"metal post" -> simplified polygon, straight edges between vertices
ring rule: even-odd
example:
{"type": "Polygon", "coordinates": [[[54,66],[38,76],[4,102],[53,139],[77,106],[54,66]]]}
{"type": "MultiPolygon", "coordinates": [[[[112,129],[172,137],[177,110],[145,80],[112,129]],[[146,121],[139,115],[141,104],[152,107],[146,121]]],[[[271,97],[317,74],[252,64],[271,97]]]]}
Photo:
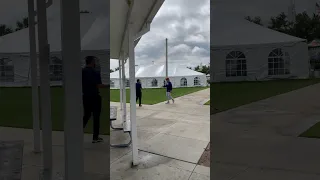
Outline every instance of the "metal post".
{"type": "Polygon", "coordinates": [[[166,77],[168,77],[168,40],[166,37],[166,77]]]}
{"type": "Polygon", "coordinates": [[[36,43],[35,22],[35,17],[34,0],[28,0],[28,8],[29,30],[29,36],[30,54],[29,58],[31,70],[32,95],[32,100],[33,122],[33,134],[34,152],[38,154],[41,150],[40,135],[40,125],[39,108],[39,104],[38,83],[38,68],[36,43]]]}
{"type": "Polygon", "coordinates": [[[132,146],[133,166],[138,165],[138,139],[137,135],[136,116],[136,96],[135,77],[135,58],[134,45],[135,47],[134,40],[134,36],[132,28],[132,24],[130,23],[128,28],[129,42],[129,68],[130,88],[130,115],[131,125],[132,145],[132,146]]]}
{"type": "Polygon", "coordinates": [[[44,177],[46,179],[52,179],[52,132],[51,109],[51,95],[50,91],[49,70],[49,56],[50,52],[48,43],[47,30],[47,22],[46,1],[42,0],[37,0],[38,26],[39,55],[40,59],[39,61],[40,67],[40,101],[41,109],[42,131],[43,157],[44,177]]]}
{"type": "Polygon", "coordinates": [[[123,99],[123,94],[122,87],[121,74],[122,76],[121,72],[122,70],[121,65],[121,61],[119,58],[119,83],[120,97],[120,110],[124,109],[123,108],[123,101],[122,103],[123,99]]]}
{"type": "Polygon", "coordinates": [[[126,101],[126,83],[125,68],[125,64],[124,55],[121,59],[122,69],[122,74],[121,79],[122,77],[121,81],[122,79],[122,97],[123,95],[122,101],[123,105],[122,118],[122,124],[125,120],[126,121],[127,112],[126,101]]]}
{"type": "Polygon", "coordinates": [[[64,87],[64,114],[65,122],[64,126],[65,154],[65,180],[84,180],[83,136],[82,107],[82,86],[81,51],[80,28],[80,7],[79,0],[61,0],[61,31],[62,39],[61,37],[62,47],[62,56],[64,79],[63,85],[64,87]]]}

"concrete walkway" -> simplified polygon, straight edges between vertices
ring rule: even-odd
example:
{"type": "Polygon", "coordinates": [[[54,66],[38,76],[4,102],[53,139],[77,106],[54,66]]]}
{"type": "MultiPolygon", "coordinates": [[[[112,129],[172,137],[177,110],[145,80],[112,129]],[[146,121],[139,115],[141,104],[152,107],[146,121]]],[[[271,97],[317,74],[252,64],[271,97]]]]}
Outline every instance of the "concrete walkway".
{"type": "MultiPolygon", "coordinates": [[[[16,128],[0,127],[0,141],[17,141],[24,140],[23,156],[22,175],[21,180],[39,180],[42,169],[42,153],[36,154],[33,151],[33,134],[32,130],[28,129],[20,129],[16,128]]],[[[107,141],[101,144],[91,144],[92,135],[87,135],[87,133],[84,137],[84,153],[85,175],[85,180],[107,180],[110,175],[109,166],[110,159],[109,156],[110,151],[109,144],[109,136],[102,136],[107,141]]],[[[64,136],[63,132],[53,132],[53,169],[56,179],[52,180],[58,180],[59,174],[63,175],[64,169],[64,136]]]]}
{"type": "Polygon", "coordinates": [[[227,180],[267,180],[271,179],[292,180],[315,180],[320,179],[320,139],[299,138],[298,135],[306,130],[320,120],[320,84],[315,85],[264,100],[211,116],[211,122],[213,125],[211,131],[213,139],[211,141],[214,150],[211,167],[215,173],[211,174],[212,179],[227,180]]]}
{"type": "MultiPolygon", "coordinates": [[[[111,180],[124,180],[135,179],[140,180],[144,179],[157,180],[210,180],[210,168],[196,165],[210,140],[210,119],[209,115],[210,107],[201,105],[201,102],[210,97],[210,90],[208,89],[178,98],[175,100],[175,104],[169,104],[161,103],[154,105],[145,105],[141,108],[137,108],[137,121],[138,137],[139,141],[138,145],[141,164],[135,168],[131,168],[132,157],[131,152],[131,148],[122,149],[116,148],[111,148],[111,180]]],[[[111,131],[111,143],[117,143],[127,140],[128,136],[121,132],[111,131]]],[[[119,106],[119,103],[111,103],[112,106],[119,106]]],[[[127,104],[128,110],[131,105],[127,104]]],[[[121,113],[119,110],[118,119],[121,113]]]]}
{"type": "MultiPolygon", "coordinates": [[[[207,89],[176,99],[176,103],[167,105],[160,103],[156,105],[148,106],[147,105],[137,109],[137,119],[138,129],[140,165],[134,168],[131,167],[132,158],[131,153],[131,148],[110,148],[109,136],[103,136],[106,142],[101,144],[91,144],[91,135],[84,135],[84,142],[85,180],[109,180],[111,174],[111,180],[198,180],[210,180],[210,168],[196,165],[210,140],[210,129],[209,106],[202,106],[200,102],[210,97],[209,89],[207,89]],[[109,170],[109,163],[111,167],[109,170]]],[[[22,180],[38,180],[42,167],[42,154],[35,154],[32,152],[33,148],[33,139],[32,130],[28,129],[24,129],[0,127],[0,141],[24,141],[22,176],[22,180]]],[[[64,168],[64,141],[63,132],[53,132],[53,168],[55,173],[63,174],[64,168]]],[[[127,140],[128,136],[124,133],[111,131],[110,139],[111,143],[117,143],[127,140]]],[[[119,103],[110,103],[113,105],[119,105],[119,103]]],[[[118,114],[120,118],[120,110],[118,114]]]]}

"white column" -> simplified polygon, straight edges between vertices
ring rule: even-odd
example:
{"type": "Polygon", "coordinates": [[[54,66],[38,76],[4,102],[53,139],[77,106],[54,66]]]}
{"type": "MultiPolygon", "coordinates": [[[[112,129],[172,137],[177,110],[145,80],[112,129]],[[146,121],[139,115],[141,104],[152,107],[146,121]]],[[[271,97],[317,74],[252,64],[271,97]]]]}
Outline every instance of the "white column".
{"type": "Polygon", "coordinates": [[[44,177],[46,180],[52,178],[52,132],[51,109],[51,95],[50,91],[49,70],[49,62],[50,48],[48,44],[47,29],[46,3],[46,1],[41,0],[37,0],[38,29],[39,53],[40,61],[39,59],[40,69],[40,103],[41,109],[42,131],[43,157],[44,177]]]}
{"type": "Polygon", "coordinates": [[[39,108],[39,104],[38,83],[38,70],[36,42],[35,25],[35,15],[36,15],[34,7],[34,0],[28,0],[28,8],[29,30],[29,38],[30,54],[29,58],[31,70],[32,93],[32,100],[33,122],[33,134],[34,152],[38,154],[41,150],[40,135],[40,125],[39,108]]]}
{"type": "Polygon", "coordinates": [[[120,92],[119,90],[120,94],[120,110],[124,109],[123,108],[123,103],[122,100],[123,102],[123,98],[122,83],[121,77],[122,73],[121,75],[122,70],[121,65],[121,61],[119,58],[119,88],[120,92]]]}
{"type": "Polygon", "coordinates": [[[125,120],[126,122],[127,117],[126,119],[127,114],[126,99],[126,82],[125,69],[125,65],[124,56],[121,57],[122,70],[122,74],[121,79],[122,77],[121,81],[122,79],[122,98],[123,102],[122,100],[123,105],[122,118],[122,122],[121,122],[122,124],[125,120]]]}
{"type": "Polygon", "coordinates": [[[136,121],[136,96],[135,77],[135,59],[134,44],[135,38],[134,40],[134,35],[132,31],[132,24],[130,23],[128,27],[129,43],[129,64],[130,92],[130,114],[131,126],[132,146],[133,165],[138,165],[138,143],[136,121]]]}
{"type": "Polygon", "coordinates": [[[62,55],[64,79],[63,86],[64,84],[64,111],[65,122],[64,126],[65,164],[65,180],[84,180],[83,136],[82,103],[82,81],[81,54],[80,25],[80,9],[79,0],[61,0],[61,32],[62,36],[61,40],[62,44],[62,55]]]}

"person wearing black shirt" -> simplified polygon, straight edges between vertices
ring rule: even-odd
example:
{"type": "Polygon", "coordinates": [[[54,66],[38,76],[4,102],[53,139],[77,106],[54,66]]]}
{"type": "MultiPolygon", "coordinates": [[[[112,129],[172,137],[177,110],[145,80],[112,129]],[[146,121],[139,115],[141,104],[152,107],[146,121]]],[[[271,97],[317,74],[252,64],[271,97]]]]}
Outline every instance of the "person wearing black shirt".
{"type": "Polygon", "coordinates": [[[139,98],[139,107],[143,106],[141,105],[142,95],[142,86],[140,81],[138,78],[136,85],[136,100],[137,102],[139,98]]]}
{"type": "Polygon", "coordinates": [[[99,92],[99,88],[107,87],[108,86],[102,84],[101,77],[100,73],[95,70],[96,64],[96,57],[92,56],[88,56],[85,58],[86,64],[87,65],[83,68],[82,73],[82,82],[83,104],[84,109],[83,124],[83,128],[85,128],[88,122],[91,117],[92,114],[93,116],[93,139],[92,143],[102,142],[104,140],[99,136],[100,124],[100,117],[102,105],[102,100],[99,92]]]}

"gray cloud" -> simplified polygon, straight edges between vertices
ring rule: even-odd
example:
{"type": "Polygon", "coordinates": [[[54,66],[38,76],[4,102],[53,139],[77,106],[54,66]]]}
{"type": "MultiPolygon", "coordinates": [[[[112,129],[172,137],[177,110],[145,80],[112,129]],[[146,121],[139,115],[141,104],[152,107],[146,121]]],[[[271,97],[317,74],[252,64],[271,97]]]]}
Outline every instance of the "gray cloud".
{"type": "Polygon", "coordinates": [[[209,0],[178,0],[172,1],[165,1],[165,2],[152,23],[151,31],[142,38],[136,49],[137,58],[137,63],[142,64],[147,64],[153,61],[158,62],[164,62],[165,58],[165,38],[168,38],[168,47],[169,51],[168,55],[169,62],[182,64],[190,66],[195,66],[201,63],[209,63],[210,18],[210,4],[209,0]]]}
{"type": "MultiPolygon", "coordinates": [[[[154,20],[151,26],[151,31],[142,38],[136,49],[136,58],[137,64],[141,64],[152,63],[152,61],[163,61],[165,56],[165,38],[169,38],[169,47],[170,53],[169,58],[170,62],[186,64],[187,65],[197,65],[201,62],[205,63],[209,63],[210,15],[210,0],[166,0],[154,20]]],[[[27,16],[27,5],[26,0],[7,0],[5,1],[0,1],[0,24],[7,24],[15,27],[15,22],[23,17],[27,16]]],[[[81,9],[88,10],[98,14],[106,13],[106,0],[80,0],[80,5],[81,9]]],[[[48,17],[57,16],[60,12],[60,0],[53,0],[54,2],[53,6],[48,9],[48,17]]],[[[112,61],[110,65],[114,68],[118,65],[117,61],[112,61]]]]}

